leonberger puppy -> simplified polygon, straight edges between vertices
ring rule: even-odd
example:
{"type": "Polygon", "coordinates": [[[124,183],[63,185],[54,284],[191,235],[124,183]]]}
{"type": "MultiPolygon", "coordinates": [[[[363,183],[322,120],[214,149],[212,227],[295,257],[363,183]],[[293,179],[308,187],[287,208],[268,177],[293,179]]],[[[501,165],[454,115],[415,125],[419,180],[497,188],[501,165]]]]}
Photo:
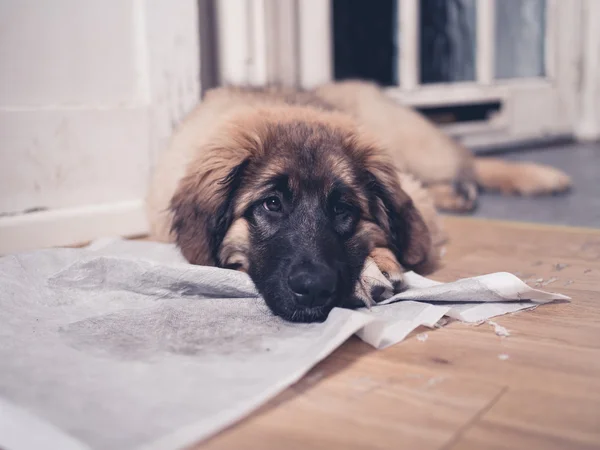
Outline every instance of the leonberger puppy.
{"type": "Polygon", "coordinates": [[[350,81],[328,84],[309,91],[275,88],[260,89],[224,87],[210,91],[174,134],[170,146],[159,158],[146,202],[152,239],[176,243],[189,263],[215,266],[247,272],[273,313],[289,321],[324,321],[333,307],[369,306],[403,289],[403,272],[411,270],[427,275],[438,266],[446,237],[436,210],[469,211],[476,205],[478,188],[528,195],[559,192],[568,189],[571,180],[559,170],[534,164],[515,164],[492,158],[478,158],[442,133],[422,115],[389,99],[377,86],[366,82],[350,81]]]}

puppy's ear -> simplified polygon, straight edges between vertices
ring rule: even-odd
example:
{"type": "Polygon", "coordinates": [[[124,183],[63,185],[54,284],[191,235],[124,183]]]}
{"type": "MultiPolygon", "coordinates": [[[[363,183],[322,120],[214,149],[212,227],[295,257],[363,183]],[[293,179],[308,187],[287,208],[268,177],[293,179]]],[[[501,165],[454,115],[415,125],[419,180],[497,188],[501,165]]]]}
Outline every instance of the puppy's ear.
{"type": "Polygon", "coordinates": [[[173,215],[172,232],[175,236],[175,240],[187,260],[193,264],[204,265],[219,265],[218,255],[221,244],[233,220],[233,205],[235,197],[241,183],[244,171],[249,163],[248,159],[235,162],[229,161],[225,158],[217,158],[216,161],[207,162],[203,167],[196,171],[192,171],[182,179],[171,201],[170,208],[173,215]]]}
{"type": "Polygon", "coordinates": [[[371,195],[370,205],[371,213],[379,225],[387,235],[389,247],[403,267],[407,269],[416,270],[427,265],[432,250],[432,241],[429,230],[421,215],[414,205],[412,200],[402,189],[395,169],[392,164],[382,161],[371,165],[368,169],[368,184],[371,195]]]}

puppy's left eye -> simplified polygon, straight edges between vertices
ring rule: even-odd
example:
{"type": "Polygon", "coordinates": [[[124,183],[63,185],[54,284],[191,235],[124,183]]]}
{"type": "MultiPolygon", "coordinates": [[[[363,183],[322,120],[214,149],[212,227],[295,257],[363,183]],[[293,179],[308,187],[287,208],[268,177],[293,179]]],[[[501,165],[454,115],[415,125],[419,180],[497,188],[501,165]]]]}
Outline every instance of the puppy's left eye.
{"type": "Polygon", "coordinates": [[[333,207],[333,211],[335,215],[341,215],[346,213],[350,211],[350,206],[347,204],[340,202],[336,202],[333,207]]]}
{"type": "Polygon", "coordinates": [[[273,212],[277,212],[281,211],[282,207],[282,206],[281,202],[279,198],[275,196],[274,196],[267,198],[263,203],[263,207],[267,210],[273,212]]]}

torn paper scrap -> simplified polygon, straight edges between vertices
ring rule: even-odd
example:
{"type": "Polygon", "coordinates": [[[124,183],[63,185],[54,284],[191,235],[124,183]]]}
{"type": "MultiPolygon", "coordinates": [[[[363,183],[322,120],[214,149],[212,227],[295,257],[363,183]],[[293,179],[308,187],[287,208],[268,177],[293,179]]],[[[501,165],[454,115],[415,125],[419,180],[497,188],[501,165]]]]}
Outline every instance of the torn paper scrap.
{"type": "Polygon", "coordinates": [[[366,312],[373,320],[363,328],[357,332],[357,336],[374,347],[380,349],[390,346],[403,340],[413,331],[420,326],[424,326],[432,328],[437,324],[442,317],[448,313],[450,307],[446,305],[433,305],[422,302],[408,301],[403,301],[383,306],[376,306],[366,312]]]}
{"type": "Polygon", "coordinates": [[[525,301],[517,302],[513,301],[511,302],[499,302],[477,303],[471,303],[453,304],[450,310],[448,311],[447,316],[460,321],[468,323],[479,323],[490,318],[512,313],[523,310],[527,310],[535,308],[541,304],[529,301],[525,301]]]}
{"type": "Polygon", "coordinates": [[[530,301],[538,303],[544,303],[557,300],[571,300],[567,296],[531,288],[517,277],[507,272],[500,272],[491,274],[462,279],[447,283],[427,283],[423,277],[413,273],[406,274],[407,290],[392,297],[380,303],[386,304],[401,300],[421,300],[433,302],[485,302],[530,301]]]}

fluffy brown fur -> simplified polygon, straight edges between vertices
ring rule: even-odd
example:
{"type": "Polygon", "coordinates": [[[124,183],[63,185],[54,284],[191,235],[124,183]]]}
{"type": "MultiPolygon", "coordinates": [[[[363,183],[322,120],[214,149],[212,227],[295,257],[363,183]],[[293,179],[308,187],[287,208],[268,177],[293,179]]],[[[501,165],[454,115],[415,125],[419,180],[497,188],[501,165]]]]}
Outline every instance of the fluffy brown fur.
{"type": "Polygon", "coordinates": [[[533,165],[517,165],[495,160],[480,160],[440,132],[422,116],[389,100],[375,85],[361,82],[330,83],[310,92],[276,89],[219,88],[209,92],[174,135],[170,146],[159,159],[147,199],[147,207],[152,239],[177,243],[190,263],[234,268],[256,274],[249,255],[255,255],[256,229],[247,211],[269,195],[272,180],[285,172],[287,189],[295,196],[310,188],[305,182],[309,177],[325,197],[340,183],[348,189],[359,214],[351,236],[345,240],[348,249],[366,246],[363,275],[356,284],[355,295],[368,306],[382,295],[381,289],[373,289],[373,284],[393,293],[401,288],[403,271],[410,268],[426,274],[437,266],[445,235],[436,209],[469,210],[476,204],[477,186],[513,193],[536,194],[565,190],[569,185],[568,177],[555,169],[533,165]]]}

